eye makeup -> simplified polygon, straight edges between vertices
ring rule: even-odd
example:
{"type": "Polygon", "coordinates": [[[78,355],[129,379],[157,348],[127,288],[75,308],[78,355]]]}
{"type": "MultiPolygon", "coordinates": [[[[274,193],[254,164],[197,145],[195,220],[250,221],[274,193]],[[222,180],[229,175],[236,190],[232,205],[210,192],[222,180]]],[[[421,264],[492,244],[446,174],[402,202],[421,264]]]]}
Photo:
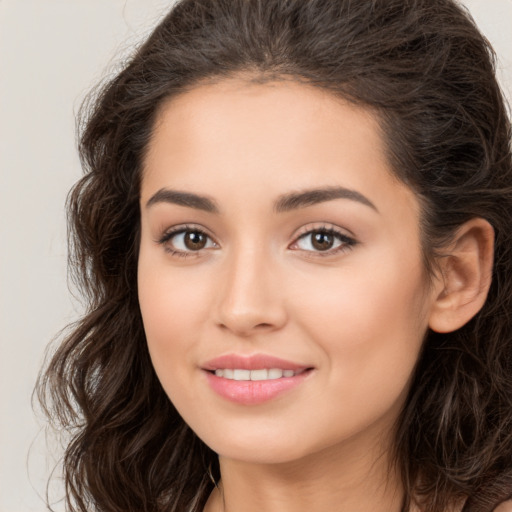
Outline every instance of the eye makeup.
{"type": "Polygon", "coordinates": [[[332,227],[317,227],[319,228],[310,229],[298,237],[294,243],[290,246],[290,249],[314,253],[314,256],[332,256],[351,249],[357,242],[352,238],[332,227]]]}
{"type": "Polygon", "coordinates": [[[196,225],[187,224],[175,226],[165,231],[163,234],[156,242],[163,247],[166,252],[173,256],[180,257],[197,256],[201,251],[218,248],[218,245],[204,229],[196,225]]]}
{"type": "MultiPolygon", "coordinates": [[[[357,244],[354,238],[346,234],[340,229],[330,224],[317,224],[313,226],[304,226],[287,249],[294,251],[301,251],[311,257],[320,257],[333,256],[347,251],[357,244]]],[[[197,257],[206,250],[219,249],[219,245],[214,239],[203,227],[192,224],[185,224],[172,227],[165,231],[155,242],[164,247],[164,250],[172,256],[181,257],[197,257]]]]}

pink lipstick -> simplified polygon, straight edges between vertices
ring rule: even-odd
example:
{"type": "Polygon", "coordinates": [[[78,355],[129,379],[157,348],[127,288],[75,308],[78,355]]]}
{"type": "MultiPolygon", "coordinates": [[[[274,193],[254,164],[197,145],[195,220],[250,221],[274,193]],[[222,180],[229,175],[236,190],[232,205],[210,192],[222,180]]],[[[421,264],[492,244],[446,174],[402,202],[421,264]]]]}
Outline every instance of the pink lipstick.
{"type": "Polygon", "coordinates": [[[259,404],[270,400],[294,388],[300,384],[310,375],[312,367],[300,364],[263,354],[257,354],[250,356],[243,356],[235,354],[228,354],[209,361],[202,366],[210,386],[217,394],[233,402],[245,405],[259,404]]]}

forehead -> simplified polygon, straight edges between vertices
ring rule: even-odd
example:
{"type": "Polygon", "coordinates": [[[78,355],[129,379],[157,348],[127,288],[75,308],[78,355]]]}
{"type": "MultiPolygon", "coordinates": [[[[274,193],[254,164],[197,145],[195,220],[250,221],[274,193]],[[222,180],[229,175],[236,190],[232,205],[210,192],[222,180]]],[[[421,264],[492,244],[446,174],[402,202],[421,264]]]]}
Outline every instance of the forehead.
{"type": "Polygon", "coordinates": [[[213,192],[220,197],[232,197],[235,189],[241,198],[246,191],[274,197],[290,190],[326,186],[343,186],[378,198],[379,203],[396,204],[398,194],[416,207],[414,194],[395,178],[388,161],[378,119],[370,110],[352,104],[316,87],[291,81],[252,83],[243,79],[228,79],[216,83],[201,85],[166,102],[159,111],[146,157],[142,185],[142,202],[163,186],[193,191],[207,195],[213,192]]]}
{"type": "MultiPolygon", "coordinates": [[[[383,153],[382,141],[379,124],[375,115],[367,108],[356,106],[320,88],[290,80],[275,81],[259,83],[241,78],[232,78],[198,86],[166,101],[160,109],[155,122],[152,143],[149,148],[149,158],[159,137],[163,132],[174,137],[192,135],[193,141],[199,145],[205,146],[224,142],[231,128],[236,126],[236,131],[242,139],[264,142],[268,145],[276,144],[283,148],[287,142],[291,147],[301,136],[311,141],[311,146],[318,143],[320,138],[325,138],[325,146],[339,135],[340,130],[345,130],[344,136],[358,142],[369,141],[365,149],[374,152],[374,157],[380,157],[383,153]]],[[[297,152],[300,148],[295,146],[293,151],[297,152]]]]}

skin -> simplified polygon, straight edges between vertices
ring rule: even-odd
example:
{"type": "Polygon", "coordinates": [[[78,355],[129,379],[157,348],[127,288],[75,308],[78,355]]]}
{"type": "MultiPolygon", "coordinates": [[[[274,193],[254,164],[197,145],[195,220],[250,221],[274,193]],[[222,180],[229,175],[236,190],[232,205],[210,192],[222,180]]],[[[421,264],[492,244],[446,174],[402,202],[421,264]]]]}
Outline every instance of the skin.
{"type": "Polygon", "coordinates": [[[441,284],[429,285],[422,262],[419,225],[419,203],[413,192],[392,175],[376,119],[366,110],[341,101],[320,90],[292,82],[253,84],[240,78],[201,86],[170,100],[161,109],[147,153],[141,187],[141,237],[138,275],[140,304],[151,357],[162,386],[186,422],[206,444],[219,454],[222,482],[205,507],[208,512],[338,510],[390,512],[400,510],[402,490],[390,458],[394,423],[402,407],[423,339],[436,308],[441,284]],[[269,401],[255,405],[238,405],[214,393],[201,369],[207,360],[229,353],[247,355],[262,353],[297,362],[314,369],[299,386],[269,401]],[[326,187],[343,187],[364,196],[373,206],[351,198],[338,198],[278,213],[274,204],[286,194],[326,187]],[[209,197],[219,209],[217,213],[153,198],[163,188],[209,197]],[[185,226],[206,232],[208,243],[202,250],[189,250],[178,234],[161,243],[168,230],[185,226]],[[308,232],[327,228],[336,230],[337,252],[315,250],[308,232]]]}

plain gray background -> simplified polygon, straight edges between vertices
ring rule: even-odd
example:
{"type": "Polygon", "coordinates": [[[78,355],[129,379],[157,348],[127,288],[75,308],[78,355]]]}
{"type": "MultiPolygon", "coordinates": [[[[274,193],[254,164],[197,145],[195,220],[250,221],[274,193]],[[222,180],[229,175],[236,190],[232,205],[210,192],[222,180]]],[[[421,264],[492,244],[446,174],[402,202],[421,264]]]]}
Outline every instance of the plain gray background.
{"type": "MultiPolygon", "coordinates": [[[[75,148],[75,113],[86,92],[116,66],[116,61],[145,36],[171,4],[171,0],[0,0],[0,344],[0,512],[29,512],[46,510],[39,495],[44,495],[46,479],[60,452],[55,443],[46,448],[43,420],[34,416],[30,405],[31,394],[47,343],[79,313],[80,307],[70,296],[66,281],[66,234],[64,204],[67,192],[81,173],[75,148]]],[[[512,88],[512,0],[465,0],[480,27],[493,44],[500,58],[500,78],[510,99],[512,88]]]]}

